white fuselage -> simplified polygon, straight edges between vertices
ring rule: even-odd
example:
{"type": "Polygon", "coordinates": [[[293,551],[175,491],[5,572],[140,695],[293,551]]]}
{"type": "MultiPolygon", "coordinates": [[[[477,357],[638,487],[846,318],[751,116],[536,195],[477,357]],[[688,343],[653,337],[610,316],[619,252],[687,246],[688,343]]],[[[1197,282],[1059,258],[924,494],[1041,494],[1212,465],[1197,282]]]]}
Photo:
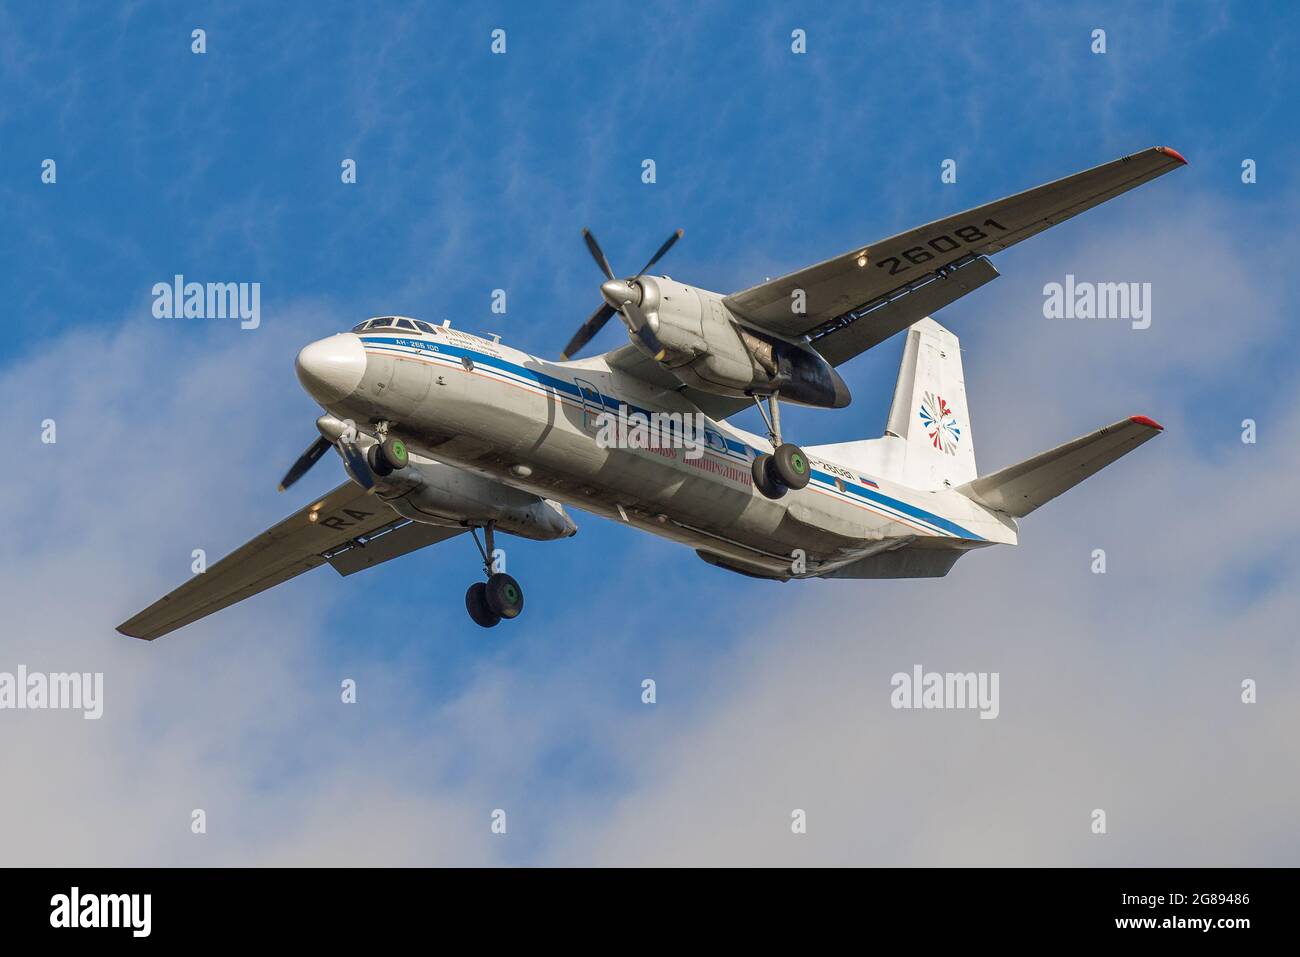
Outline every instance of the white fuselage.
{"type": "Polygon", "coordinates": [[[550,499],[622,521],[710,554],[737,570],[775,577],[818,576],[896,543],[962,549],[1015,540],[1014,529],[960,493],[945,488],[927,491],[905,488],[839,463],[810,456],[814,474],[808,487],[772,501],[754,489],[749,466],[757,453],[772,450],[768,441],[722,422],[704,419],[704,442],[689,445],[652,433],[666,448],[629,448],[598,440],[603,413],[701,413],[676,391],[658,389],[613,368],[601,357],[561,363],[546,361],[484,338],[439,326],[433,332],[363,331],[321,341],[338,349],[356,349],[345,337],[358,340],[364,350],[364,373],[349,395],[321,399],[331,413],[365,428],[382,419],[420,455],[550,499]]]}

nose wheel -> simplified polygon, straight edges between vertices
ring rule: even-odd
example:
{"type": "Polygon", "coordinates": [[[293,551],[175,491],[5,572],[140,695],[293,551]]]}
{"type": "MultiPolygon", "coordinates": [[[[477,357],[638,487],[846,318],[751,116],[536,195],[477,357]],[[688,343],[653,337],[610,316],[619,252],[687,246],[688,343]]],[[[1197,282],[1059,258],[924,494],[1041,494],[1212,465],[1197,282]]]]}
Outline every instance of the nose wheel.
{"type": "Polygon", "coordinates": [[[764,409],[761,399],[755,395],[755,401],[767,427],[774,449],[773,453],[762,453],[754,459],[751,470],[755,487],[768,499],[779,499],[792,489],[797,490],[805,488],[811,479],[811,470],[807,456],[797,445],[782,442],[780,431],[779,401],[776,393],[768,396],[768,410],[764,409]]]}
{"type": "Polygon", "coordinates": [[[382,476],[386,476],[405,467],[409,462],[409,453],[407,447],[400,439],[386,435],[381,442],[371,446],[367,453],[367,463],[375,474],[382,476]]]}
{"type": "Polygon", "coordinates": [[[472,583],[466,594],[466,608],[471,619],[483,628],[495,627],[500,621],[514,619],[522,613],[524,602],[523,589],[513,577],[505,573],[492,571],[492,554],[494,550],[494,524],[490,522],[484,528],[485,544],[479,541],[477,528],[470,528],[483,558],[487,581],[472,583]]]}

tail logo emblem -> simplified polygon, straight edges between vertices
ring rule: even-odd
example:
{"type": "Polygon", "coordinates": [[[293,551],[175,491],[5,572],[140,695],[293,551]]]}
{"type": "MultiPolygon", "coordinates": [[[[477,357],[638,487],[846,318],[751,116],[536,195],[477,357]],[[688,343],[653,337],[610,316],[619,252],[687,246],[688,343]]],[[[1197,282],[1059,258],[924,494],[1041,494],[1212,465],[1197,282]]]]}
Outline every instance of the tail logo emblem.
{"type": "Polygon", "coordinates": [[[936,450],[949,454],[955,454],[955,447],[960,440],[961,432],[951,408],[941,397],[932,392],[926,392],[923,397],[920,406],[919,415],[932,445],[936,450]]]}

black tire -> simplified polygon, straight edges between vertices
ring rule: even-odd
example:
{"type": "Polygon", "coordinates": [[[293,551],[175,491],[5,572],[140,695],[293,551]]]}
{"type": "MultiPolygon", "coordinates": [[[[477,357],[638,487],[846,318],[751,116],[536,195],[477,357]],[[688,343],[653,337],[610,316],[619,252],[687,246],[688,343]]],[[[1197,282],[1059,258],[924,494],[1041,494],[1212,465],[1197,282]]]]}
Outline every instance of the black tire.
{"type": "Polygon", "coordinates": [[[381,450],[381,446],[377,444],[371,446],[366,453],[366,461],[369,467],[374,474],[382,477],[390,475],[393,470],[386,460],[381,450]]]}
{"type": "Polygon", "coordinates": [[[811,471],[809,462],[804,452],[796,445],[785,443],[776,448],[772,456],[770,468],[783,484],[792,489],[798,490],[806,487],[810,481],[811,471]]]}
{"type": "Polygon", "coordinates": [[[754,458],[751,469],[754,484],[761,494],[772,500],[782,498],[788,489],[774,473],[770,465],[772,458],[771,454],[763,453],[754,458]]]}
{"type": "Polygon", "coordinates": [[[406,467],[409,462],[409,450],[401,439],[389,436],[379,445],[380,453],[392,470],[398,470],[406,467]]]}
{"type": "Polygon", "coordinates": [[[490,576],[486,584],[485,597],[487,607],[501,619],[513,619],[521,614],[524,604],[524,595],[521,587],[512,576],[502,573],[495,573],[490,576]]]}
{"type": "Polygon", "coordinates": [[[469,587],[466,596],[466,607],[470,617],[477,624],[485,628],[495,627],[501,619],[488,605],[486,597],[486,585],[482,582],[476,582],[469,587]]]}

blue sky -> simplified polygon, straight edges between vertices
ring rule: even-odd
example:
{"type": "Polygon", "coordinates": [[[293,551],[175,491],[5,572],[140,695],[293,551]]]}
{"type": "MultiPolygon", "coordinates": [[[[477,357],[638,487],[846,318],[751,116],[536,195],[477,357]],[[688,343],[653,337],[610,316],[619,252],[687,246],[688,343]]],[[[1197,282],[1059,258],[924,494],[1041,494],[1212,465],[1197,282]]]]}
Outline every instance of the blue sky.
{"type": "MultiPolygon", "coordinates": [[[[1296,377],[1289,310],[1296,297],[1296,12],[1291,4],[866,5],[128,4],[116,10],[17,3],[0,9],[0,290],[12,317],[0,347],[0,386],[19,467],[11,476],[11,542],[0,551],[21,616],[0,661],[102,664],[127,716],[96,734],[123,755],[149,755],[178,711],[197,743],[155,781],[156,814],[185,817],[207,783],[232,770],[242,786],[219,792],[229,830],[200,848],[149,832],[155,818],[132,819],[137,845],[105,844],[85,860],[206,860],[311,859],[326,835],[367,833],[342,807],[405,808],[420,795],[416,819],[476,828],[483,807],[509,806],[519,822],[506,849],[474,842],[421,849],[425,860],[540,862],[590,859],[594,852],[557,823],[655,820],[704,777],[657,787],[675,767],[710,768],[704,741],[727,753],[727,718],[793,691],[762,676],[799,673],[815,688],[829,679],[780,657],[805,652],[834,672],[856,660],[870,688],[875,664],[827,649],[866,642],[908,666],[918,598],[989,605],[948,652],[999,658],[996,591],[1009,588],[1025,619],[1075,635],[1078,668],[1146,675],[1188,646],[1225,654],[1209,633],[1168,645],[1148,598],[1183,609],[1188,630],[1216,611],[1239,635],[1248,660],[1218,663],[1294,677],[1295,657],[1252,615],[1295,584],[1295,563],[1279,546],[1295,520],[1285,498],[1266,509],[1280,528],[1240,514],[1203,526],[1204,481],[1267,502],[1287,464],[1296,377]],[[512,570],[529,592],[525,618],[484,634],[463,616],[462,593],[476,573],[473,546],[458,540],[345,581],[324,569],[151,647],[124,642],[112,626],[186,577],[192,547],[220,556],[342,478],[331,458],[287,496],[275,495],[277,478],[314,436],[315,407],[292,376],[298,346],[372,315],[399,313],[501,334],[509,344],[552,357],[598,302],[598,272],[580,242],[589,225],[618,270],[635,269],[675,227],[686,233],[661,268],[690,283],[730,292],[908,227],[1159,143],[1177,147],[1192,165],[995,258],[1004,278],[936,317],[961,336],[981,465],[997,467],[1133,412],[1151,413],[1170,434],[1029,522],[1019,551],[968,557],[945,582],[764,585],[708,568],[686,550],[583,515],[573,541],[512,544],[512,570]],[[1155,284],[1156,319],[1148,332],[1045,322],[1041,286],[1065,275],[1155,284]],[[262,328],[152,317],[150,287],[178,272],[193,280],[261,282],[262,328]],[[1072,572],[1102,529],[1119,526],[1134,555],[1101,597],[1149,639],[1134,648],[1090,602],[1063,623],[1051,611],[1099,585],[1072,572]],[[343,675],[360,680],[362,704],[343,710],[334,689],[343,675]],[[1242,447],[1239,423],[1255,416],[1269,448],[1242,447]],[[640,680],[658,680],[661,705],[640,704],[640,680]],[[38,442],[43,418],[59,421],[57,446],[38,442]],[[329,795],[310,816],[291,810],[309,794],[329,795]],[[489,53],[491,30],[506,29],[507,54],[489,53]],[[490,314],[494,288],[508,291],[507,315],[490,314]],[[1242,159],[1258,162],[1259,183],[1241,184],[1242,159]],[[339,182],[344,158],[357,160],[358,183],[339,182]],[[190,52],[193,28],[207,30],[207,53],[190,52]],[[793,29],[807,31],[807,54],[790,53],[793,29]],[[939,182],[946,158],[958,161],[957,184],[939,182]],[[40,182],[43,159],[57,161],[57,184],[40,182]],[[1096,27],[1107,30],[1107,53],[1088,50],[1096,27]],[[657,183],[641,183],[642,159],[656,160],[657,183]],[[363,783],[339,790],[340,766],[363,783]]],[[[794,411],[786,423],[804,445],[879,434],[902,345],[894,340],[846,368],[856,402],[847,412],[794,411]]],[[[767,752],[763,781],[794,776],[834,792],[839,778],[782,752],[767,752]]],[[[930,861],[925,848],[875,845],[867,832],[852,846],[897,862],[930,861]]],[[[761,841],[739,825],[708,861],[738,860],[761,841]]],[[[1145,732],[1156,745],[1177,733],[1174,712],[1154,704],[1145,732]]],[[[920,824],[939,841],[957,811],[938,807],[920,824]]],[[[822,725],[808,733],[852,756],[855,744],[822,725]]],[[[1173,838],[1129,850],[1145,863],[1179,845],[1173,838]]],[[[52,798],[37,789],[14,799],[20,812],[52,798]]],[[[591,348],[615,348],[623,333],[610,325],[591,348]]],[[[658,859],[643,847],[626,847],[615,861],[658,859]]],[[[124,780],[111,793],[125,806],[137,797],[124,780]]],[[[397,838],[376,859],[403,860],[397,838]]],[[[87,730],[59,727],[80,748],[87,730]]],[[[1062,845],[1062,860],[1094,853],[1062,845]]],[[[822,845],[807,860],[838,859],[822,845]]]]}

